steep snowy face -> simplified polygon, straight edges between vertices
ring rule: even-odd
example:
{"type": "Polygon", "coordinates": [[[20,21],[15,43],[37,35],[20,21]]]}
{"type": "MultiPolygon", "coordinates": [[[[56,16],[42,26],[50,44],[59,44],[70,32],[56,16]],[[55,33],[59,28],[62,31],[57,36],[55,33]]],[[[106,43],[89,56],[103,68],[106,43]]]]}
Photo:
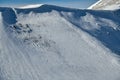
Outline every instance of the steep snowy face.
{"type": "Polygon", "coordinates": [[[87,9],[91,9],[104,10],[109,10],[120,9],[120,0],[100,0],[94,4],[87,9]]]}
{"type": "Polygon", "coordinates": [[[39,8],[19,9],[15,9],[7,8],[1,9],[0,18],[0,80],[119,80],[120,78],[119,73],[120,75],[120,65],[118,55],[114,55],[120,53],[120,31],[119,14],[118,16],[119,11],[112,12],[108,11],[101,11],[81,10],[71,9],[54,6],[47,5],[43,5],[39,8]],[[99,14],[103,13],[103,15],[99,14]]]}

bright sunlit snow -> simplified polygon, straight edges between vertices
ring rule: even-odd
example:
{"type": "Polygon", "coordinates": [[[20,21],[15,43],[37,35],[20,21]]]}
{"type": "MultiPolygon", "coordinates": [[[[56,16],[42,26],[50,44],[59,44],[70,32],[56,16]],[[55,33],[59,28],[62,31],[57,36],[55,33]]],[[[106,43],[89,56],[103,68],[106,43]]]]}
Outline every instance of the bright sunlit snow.
{"type": "Polygon", "coordinates": [[[92,9],[105,10],[111,10],[120,9],[120,0],[99,0],[99,1],[89,7],[88,9],[92,9]]]}
{"type": "Polygon", "coordinates": [[[44,4],[36,4],[32,5],[29,5],[21,7],[18,7],[22,9],[29,8],[36,8],[42,6],[44,4]]]}
{"type": "Polygon", "coordinates": [[[36,8],[30,7],[32,6],[23,9],[17,8],[11,9],[13,8],[0,8],[0,80],[120,80],[120,64],[119,60],[120,50],[120,21],[119,10],[113,11],[100,11],[88,10],[72,9],[60,7],[49,5],[43,5],[40,7],[33,6],[36,8]]]}

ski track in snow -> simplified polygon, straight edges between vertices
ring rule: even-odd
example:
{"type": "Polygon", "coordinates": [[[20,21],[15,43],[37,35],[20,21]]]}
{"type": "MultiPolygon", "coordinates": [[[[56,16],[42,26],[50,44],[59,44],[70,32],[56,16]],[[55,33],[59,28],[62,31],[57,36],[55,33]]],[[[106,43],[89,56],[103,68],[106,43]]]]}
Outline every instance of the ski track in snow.
{"type": "MultiPolygon", "coordinates": [[[[0,67],[0,80],[119,80],[120,78],[119,73],[120,75],[120,66],[118,60],[118,58],[106,47],[99,41],[95,38],[78,27],[70,22],[70,20],[68,20],[72,15],[68,13],[61,13],[65,16],[61,16],[59,12],[54,10],[50,12],[41,13],[37,13],[31,12],[29,14],[25,14],[23,13],[17,14],[17,10],[13,9],[14,12],[17,17],[17,23],[13,24],[9,24],[5,21],[4,20],[2,15],[0,12],[0,67]],[[21,23],[22,27],[19,27],[21,23]],[[27,26],[26,28],[26,24],[28,24],[27,26]]],[[[88,25],[91,24],[91,31],[99,28],[93,27],[92,27],[94,23],[88,21],[88,25]]],[[[90,16],[90,14],[87,14],[87,15],[81,18],[82,21],[87,23],[86,19],[88,15],[90,16]]],[[[91,16],[90,20],[94,21],[94,17],[91,16]]],[[[80,24],[81,26],[85,26],[85,24],[80,24]]]]}

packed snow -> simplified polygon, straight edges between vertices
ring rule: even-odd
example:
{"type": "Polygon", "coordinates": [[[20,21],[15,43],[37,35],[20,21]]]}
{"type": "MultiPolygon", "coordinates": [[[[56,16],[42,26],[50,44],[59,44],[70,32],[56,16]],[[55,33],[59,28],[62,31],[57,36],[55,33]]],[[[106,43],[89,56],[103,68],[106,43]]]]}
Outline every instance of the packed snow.
{"type": "Polygon", "coordinates": [[[120,64],[119,60],[120,46],[120,25],[118,15],[116,15],[118,11],[116,11],[112,13],[108,11],[106,12],[103,11],[83,10],[72,9],[54,6],[48,5],[44,5],[38,8],[23,9],[17,8],[13,9],[9,8],[0,9],[0,65],[0,80],[120,80],[120,64]],[[99,14],[104,13],[104,16],[99,14]],[[114,42],[114,38],[115,40],[117,42],[114,42]],[[114,17],[113,14],[114,13],[114,17]]]}

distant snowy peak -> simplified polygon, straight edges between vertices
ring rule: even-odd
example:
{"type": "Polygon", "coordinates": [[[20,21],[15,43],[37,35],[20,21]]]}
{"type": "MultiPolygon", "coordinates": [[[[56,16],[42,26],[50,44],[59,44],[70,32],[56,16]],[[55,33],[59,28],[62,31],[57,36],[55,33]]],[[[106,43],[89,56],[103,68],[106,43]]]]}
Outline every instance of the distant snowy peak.
{"type": "Polygon", "coordinates": [[[32,4],[34,5],[29,5],[21,7],[18,8],[22,9],[32,8],[36,8],[42,6],[44,4],[32,4]]]}
{"type": "Polygon", "coordinates": [[[94,7],[102,1],[103,0],[100,0],[90,6],[90,7],[87,8],[89,9],[93,9],[93,7],[94,7]]]}
{"type": "Polygon", "coordinates": [[[87,9],[91,9],[104,10],[111,10],[120,9],[120,0],[100,0],[94,4],[87,9]]]}

